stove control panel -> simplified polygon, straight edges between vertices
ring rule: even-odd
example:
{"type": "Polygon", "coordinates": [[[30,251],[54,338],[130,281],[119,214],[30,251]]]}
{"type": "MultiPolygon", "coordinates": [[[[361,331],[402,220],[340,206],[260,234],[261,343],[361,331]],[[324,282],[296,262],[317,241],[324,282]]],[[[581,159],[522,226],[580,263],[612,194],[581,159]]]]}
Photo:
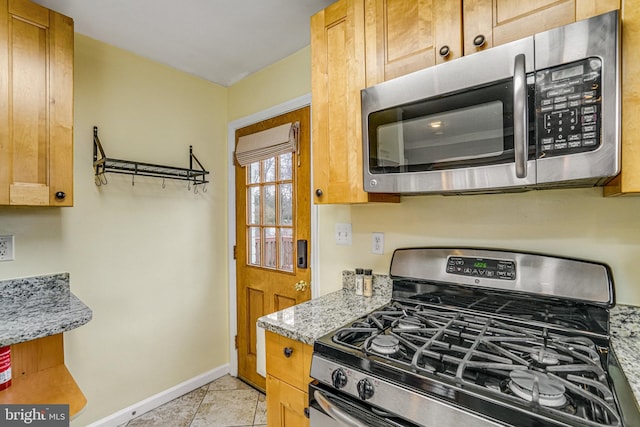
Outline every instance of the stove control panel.
{"type": "Polygon", "coordinates": [[[451,256],[447,258],[446,273],[475,277],[508,280],[516,280],[516,265],[514,261],[483,258],[467,257],[451,256]]]}

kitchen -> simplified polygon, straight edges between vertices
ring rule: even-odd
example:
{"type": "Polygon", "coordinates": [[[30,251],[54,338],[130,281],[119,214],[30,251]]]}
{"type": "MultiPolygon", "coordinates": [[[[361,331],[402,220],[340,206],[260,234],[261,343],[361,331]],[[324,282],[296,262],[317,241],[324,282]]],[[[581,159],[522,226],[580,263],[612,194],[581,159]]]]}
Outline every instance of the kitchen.
{"type": "MultiPolygon", "coordinates": [[[[229,276],[228,205],[228,161],[220,152],[226,152],[227,124],[307,94],[311,91],[311,53],[308,47],[225,88],[188,75],[77,34],[75,42],[75,98],[74,207],[69,209],[0,208],[0,233],[16,236],[16,260],[1,264],[1,279],[70,271],[72,291],[94,311],[91,323],[65,334],[66,362],[90,403],[72,424],[87,425],[184,381],[230,364],[229,276]],[[186,162],[186,146],[193,144],[198,157],[212,174],[208,190],[196,195],[180,183],[167,181],[165,190],[159,181],[136,181],[133,187],[129,178],[111,177],[104,188],[96,188],[91,166],[92,126],[99,125],[102,143],[112,155],[169,164],[186,162]]],[[[603,198],[600,188],[452,197],[434,196],[404,197],[400,204],[318,205],[318,285],[321,296],[341,288],[342,271],[365,265],[378,273],[387,274],[393,248],[431,245],[500,247],[597,260],[609,264],[614,272],[617,303],[640,306],[640,292],[637,287],[640,228],[635,217],[640,202],[634,197],[603,198]],[[353,224],[353,245],[341,247],[334,242],[335,223],[353,224]],[[384,232],[384,255],[370,254],[372,232],[384,232]]]]}

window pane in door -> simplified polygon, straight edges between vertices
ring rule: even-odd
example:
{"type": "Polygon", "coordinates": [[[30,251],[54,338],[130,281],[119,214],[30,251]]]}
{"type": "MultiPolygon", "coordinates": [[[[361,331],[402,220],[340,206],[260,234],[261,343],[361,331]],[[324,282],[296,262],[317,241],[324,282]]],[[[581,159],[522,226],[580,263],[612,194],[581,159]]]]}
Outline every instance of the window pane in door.
{"type": "Polygon", "coordinates": [[[263,182],[276,182],[276,157],[273,157],[262,161],[264,175],[263,182]]]}
{"type": "Polygon", "coordinates": [[[264,230],[264,267],[275,268],[277,264],[276,235],[276,227],[265,227],[264,230]]]}
{"type": "Polygon", "coordinates": [[[287,271],[293,271],[294,254],[293,247],[293,230],[290,228],[280,228],[280,258],[280,264],[279,269],[287,271]]]}
{"type": "Polygon", "coordinates": [[[263,187],[264,189],[264,197],[263,220],[264,224],[272,225],[276,225],[276,202],[275,185],[267,185],[263,187]]]}
{"type": "Polygon", "coordinates": [[[260,191],[260,187],[249,187],[248,192],[248,210],[249,214],[248,223],[252,225],[260,225],[260,211],[261,202],[260,191]]]}
{"type": "Polygon", "coordinates": [[[279,197],[280,195],[279,204],[280,207],[279,212],[279,225],[285,225],[289,226],[292,225],[293,216],[292,195],[292,184],[288,183],[289,184],[279,184],[279,197]]]}
{"type": "Polygon", "coordinates": [[[260,266],[261,262],[260,258],[261,250],[260,227],[250,227],[248,231],[248,260],[248,264],[253,265],[260,266]]]}
{"type": "Polygon", "coordinates": [[[260,164],[259,162],[256,162],[252,163],[247,166],[248,170],[247,173],[248,183],[250,184],[254,184],[259,182],[260,180],[260,164]]]}
{"type": "Polygon", "coordinates": [[[283,181],[292,179],[292,163],[293,153],[288,153],[280,156],[279,180],[283,181]]]}

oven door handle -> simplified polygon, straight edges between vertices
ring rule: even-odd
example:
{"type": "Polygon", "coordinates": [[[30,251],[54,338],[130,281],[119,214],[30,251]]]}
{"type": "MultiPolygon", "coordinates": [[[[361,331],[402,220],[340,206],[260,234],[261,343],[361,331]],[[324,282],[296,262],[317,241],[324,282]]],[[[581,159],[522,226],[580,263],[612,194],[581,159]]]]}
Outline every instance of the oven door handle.
{"type": "Polygon", "coordinates": [[[345,413],[330,402],[319,390],[314,390],[314,397],[320,406],[326,413],[329,416],[336,421],[341,425],[349,427],[368,427],[367,425],[361,422],[349,415],[345,413]]]}
{"type": "Polygon", "coordinates": [[[516,176],[524,179],[527,175],[528,132],[527,89],[526,79],[525,54],[519,54],[515,57],[514,66],[513,89],[513,105],[514,115],[513,119],[514,129],[513,131],[514,135],[513,145],[514,143],[516,176]]]}

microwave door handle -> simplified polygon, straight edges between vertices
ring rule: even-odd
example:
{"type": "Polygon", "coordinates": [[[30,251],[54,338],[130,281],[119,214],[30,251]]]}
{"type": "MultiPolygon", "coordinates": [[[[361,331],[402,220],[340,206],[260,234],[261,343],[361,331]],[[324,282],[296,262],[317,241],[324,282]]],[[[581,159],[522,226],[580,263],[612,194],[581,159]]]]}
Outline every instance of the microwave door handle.
{"type": "Polygon", "coordinates": [[[368,427],[368,426],[349,415],[344,412],[333,405],[319,390],[314,390],[314,397],[322,409],[333,419],[338,422],[341,426],[354,427],[368,427]]]}
{"type": "Polygon", "coordinates": [[[515,57],[514,66],[513,88],[514,128],[514,142],[515,160],[516,176],[524,179],[527,175],[528,118],[527,103],[527,91],[525,61],[525,54],[519,54],[515,57]]]}

